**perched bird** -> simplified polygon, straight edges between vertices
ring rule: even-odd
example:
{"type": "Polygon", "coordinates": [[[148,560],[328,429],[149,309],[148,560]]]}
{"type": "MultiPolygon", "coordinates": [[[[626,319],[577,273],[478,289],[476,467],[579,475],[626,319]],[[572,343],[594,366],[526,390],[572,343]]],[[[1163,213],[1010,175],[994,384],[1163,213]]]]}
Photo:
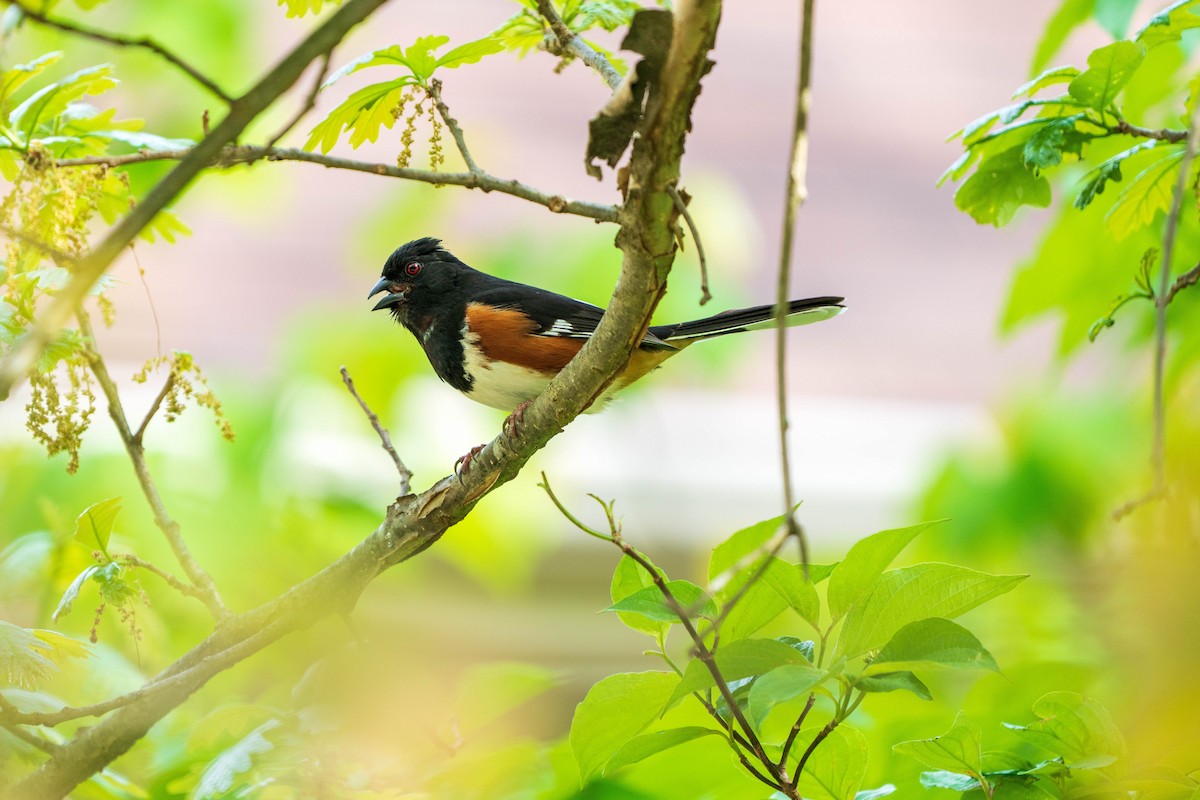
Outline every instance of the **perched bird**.
{"type": "MultiPolygon", "coordinates": [[[[543,289],[489,276],[466,265],[443,247],[438,239],[424,237],[401,246],[391,254],[368,298],[387,292],[371,310],[387,309],[418,339],[438,377],[473,400],[520,416],[523,406],[537,396],[592,336],[605,310],[543,289]]],[[[727,334],[774,327],[774,306],[766,305],[731,311],[691,322],[651,326],[625,368],[591,410],[599,410],[611,394],[632,383],[693,342],[727,334]]],[[[825,320],[842,312],[842,297],[819,297],[790,301],[786,324],[792,326],[825,320]]]]}

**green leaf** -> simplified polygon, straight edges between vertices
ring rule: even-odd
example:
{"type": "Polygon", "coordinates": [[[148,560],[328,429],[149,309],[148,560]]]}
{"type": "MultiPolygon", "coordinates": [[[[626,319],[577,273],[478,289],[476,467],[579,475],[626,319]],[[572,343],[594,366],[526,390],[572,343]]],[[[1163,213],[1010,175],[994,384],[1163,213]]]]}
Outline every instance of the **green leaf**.
{"type": "Polygon", "coordinates": [[[405,62],[419,82],[424,82],[430,77],[437,66],[437,58],[432,54],[434,50],[449,42],[449,37],[441,35],[419,37],[413,44],[404,50],[404,56],[405,62]]]}
{"type": "Polygon", "coordinates": [[[47,53],[25,64],[17,65],[0,73],[0,109],[6,108],[14,95],[26,82],[39,75],[48,68],[62,59],[63,55],[61,51],[47,53]]]}
{"type": "Polygon", "coordinates": [[[820,619],[820,603],[814,582],[822,579],[833,571],[833,567],[828,568],[810,565],[809,570],[810,580],[805,580],[802,565],[794,565],[772,557],[762,576],[762,582],[774,590],[783,601],[814,627],[818,626],[820,619]]]}
{"type": "Polygon", "coordinates": [[[87,135],[125,144],[139,151],[161,152],[185,149],[192,147],[196,143],[192,140],[181,138],[168,138],[142,131],[135,131],[115,129],[108,130],[90,130],[87,135]]]}
{"type": "Polygon", "coordinates": [[[347,100],[340,104],[312,129],[303,149],[312,150],[319,146],[323,153],[327,153],[336,144],[343,130],[351,131],[350,145],[356,148],[366,141],[376,142],[381,128],[391,129],[397,120],[393,112],[398,107],[404,88],[416,84],[416,79],[410,75],[395,80],[368,85],[351,94],[347,100]]]}
{"type": "Polygon", "coordinates": [[[28,98],[9,115],[9,122],[12,127],[24,132],[26,139],[32,138],[34,133],[42,122],[56,117],[65,111],[69,103],[86,95],[100,94],[116,86],[117,82],[111,75],[112,65],[100,65],[75,72],[58,81],[40,89],[28,98]]]}
{"type": "Polygon", "coordinates": [[[1031,97],[1043,89],[1053,85],[1068,83],[1076,77],[1080,72],[1077,68],[1069,65],[1045,70],[1037,76],[1021,86],[1013,93],[1012,98],[1031,97]]]}
{"type": "Polygon", "coordinates": [[[162,210],[155,215],[147,226],[138,234],[139,238],[152,243],[160,238],[171,244],[175,243],[179,236],[191,236],[191,229],[170,210],[162,210]]]}
{"type": "Polygon", "coordinates": [[[723,542],[714,548],[710,557],[707,577],[710,583],[736,566],[740,569],[749,568],[755,560],[750,557],[759,552],[781,528],[785,517],[781,515],[757,523],[734,533],[723,542]]]}
{"type": "Polygon", "coordinates": [[[66,658],[82,658],[90,655],[91,649],[88,643],[55,631],[40,629],[32,629],[31,631],[44,645],[44,650],[50,653],[52,659],[57,663],[66,658]]]}
{"type": "Polygon", "coordinates": [[[749,691],[748,700],[751,718],[755,726],[760,726],[774,706],[789,701],[806,694],[823,681],[827,675],[825,671],[809,665],[799,664],[788,664],[769,671],[754,681],[749,691]]]}
{"type": "Polygon", "coordinates": [[[392,45],[387,47],[368,52],[336,70],[323,82],[321,88],[325,89],[345,77],[366,68],[380,65],[403,66],[407,67],[402,50],[398,45],[392,45]]]}
{"type": "MultiPolygon", "coordinates": [[[[744,571],[737,574],[724,588],[717,597],[720,604],[727,609],[720,627],[721,641],[726,644],[739,639],[747,638],[774,620],[788,608],[788,602],[767,582],[765,574],[751,585],[746,585],[754,576],[754,571],[744,571]],[[734,606],[728,606],[735,598],[739,598],[734,606]]],[[[761,560],[756,570],[763,567],[761,560]]],[[[780,562],[786,569],[791,566],[780,562]]]]}
{"type": "Polygon", "coordinates": [[[1098,195],[1102,194],[1107,185],[1108,181],[1120,182],[1123,178],[1121,171],[1121,166],[1125,159],[1141,151],[1150,149],[1157,145],[1157,141],[1152,140],[1140,143],[1107,159],[1093,169],[1080,181],[1081,187],[1079,194],[1074,202],[1075,208],[1082,210],[1092,203],[1098,195]]]}
{"type": "Polygon", "coordinates": [[[1069,85],[1068,91],[1071,96],[1083,103],[1099,111],[1105,111],[1113,102],[1123,87],[1127,84],[1145,57],[1144,49],[1138,44],[1130,41],[1118,41],[1093,51],[1088,58],[1089,68],[1074,78],[1069,85]]]}
{"type": "Polygon", "coordinates": [[[856,542],[830,576],[827,597],[831,616],[834,621],[839,619],[870,592],[882,573],[899,554],[918,534],[938,522],[934,521],[876,533],[856,542]]]}
{"type": "Polygon", "coordinates": [[[586,783],[603,768],[622,746],[659,717],[673,689],[680,680],[674,674],[663,672],[643,672],[612,675],[595,684],[576,708],[570,729],[569,740],[582,780],[586,783]]]}
{"type": "Polygon", "coordinates": [[[1003,780],[994,787],[992,800],[1053,800],[1058,796],[1049,792],[1036,783],[1012,780],[1003,780]]]}
{"type": "Polygon", "coordinates": [[[708,735],[724,736],[723,732],[705,727],[691,726],[669,729],[635,736],[619,748],[604,767],[603,774],[607,775],[666,750],[708,735]]]}
{"type": "MultiPolygon", "coordinates": [[[[654,587],[653,580],[646,570],[633,559],[626,555],[620,560],[614,572],[610,590],[613,602],[616,603],[648,587],[654,587]]],[[[659,640],[670,629],[670,622],[662,622],[650,619],[641,614],[617,612],[623,624],[632,629],[652,636],[659,640]]]]}
{"type": "Polygon", "coordinates": [[[493,36],[489,36],[460,45],[452,49],[437,59],[436,68],[456,68],[465,64],[476,63],[486,56],[504,51],[504,45],[493,36]]]}
{"type": "Polygon", "coordinates": [[[1041,719],[1027,726],[1005,725],[1020,737],[1062,758],[1068,768],[1094,768],[1106,766],[1123,757],[1126,751],[1124,740],[1107,709],[1096,701],[1073,692],[1053,692],[1042,697],[1034,704],[1033,711],[1041,719]]]}
{"type": "Polygon", "coordinates": [[[980,224],[989,223],[997,227],[1007,224],[1021,205],[1047,208],[1051,201],[1051,189],[1048,181],[1026,167],[1024,159],[1024,145],[1018,145],[982,161],[974,172],[960,187],[955,194],[955,201],[958,208],[968,213],[980,224]]]}
{"type": "Polygon", "coordinates": [[[336,5],[341,0],[277,0],[277,6],[285,6],[288,18],[297,18],[305,16],[308,14],[315,14],[320,12],[324,4],[336,5]]]}
{"type": "Polygon", "coordinates": [[[1069,35],[1075,28],[1087,22],[1094,8],[1095,0],[1064,0],[1048,22],[1036,47],[1030,71],[1034,73],[1041,71],[1061,48],[1069,35]]]}
{"type": "Polygon", "coordinates": [[[896,788],[893,784],[885,784],[875,789],[869,790],[861,790],[855,795],[854,800],[878,800],[878,798],[887,796],[895,792],[896,788]]]}
{"type": "Polygon", "coordinates": [[[116,515],[121,511],[122,497],[113,497],[91,505],[77,517],[73,539],[89,551],[99,551],[109,559],[107,548],[116,515]]]}
{"type": "Polygon", "coordinates": [[[275,745],[266,738],[266,734],[281,724],[278,719],[271,719],[261,725],[231,747],[223,752],[206,765],[191,795],[194,800],[214,800],[223,796],[234,787],[236,779],[253,768],[255,756],[272,750],[275,745]]]}
{"type": "Polygon", "coordinates": [[[0,620],[0,677],[4,678],[6,683],[13,686],[32,689],[57,669],[57,665],[47,652],[52,649],[32,631],[0,620]]]}
{"type": "Polygon", "coordinates": [[[920,781],[921,785],[926,788],[944,788],[959,792],[965,792],[982,787],[979,779],[962,773],[943,770],[921,772],[920,781]]]}
{"type": "MultiPolygon", "coordinates": [[[[812,752],[803,772],[799,776],[798,787],[802,796],[808,800],[854,800],[865,776],[867,766],[868,750],[866,738],[856,729],[841,723],[812,752]]],[[[819,732],[818,727],[801,732],[799,738],[803,741],[811,741],[819,732]]]]}
{"type": "Polygon", "coordinates": [[[932,695],[928,687],[911,672],[901,671],[868,676],[860,676],[852,681],[853,685],[862,691],[872,693],[885,693],[898,690],[908,691],[926,700],[933,700],[932,695]]]}
{"type": "Polygon", "coordinates": [[[957,566],[944,564],[922,564],[885,573],[870,595],[850,611],[839,636],[837,652],[848,658],[854,658],[883,645],[899,630],[910,623],[931,617],[953,618],[991,599],[1009,591],[1027,577],[1022,575],[991,575],[957,566]]]}
{"type": "Polygon", "coordinates": [[[1183,31],[1200,27],[1200,16],[1196,15],[1200,8],[1200,0],[1180,0],[1153,17],[1148,23],[1135,34],[1135,40],[1147,48],[1153,48],[1165,43],[1179,41],[1183,31]]]}
{"type": "Polygon", "coordinates": [[[1063,117],[1054,118],[1040,127],[1027,141],[1024,148],[1023,155],[1026,166],[1036,169],[1042,169],[1056,166],[1062,162],[1064,154],[1071,154],[1077,157],[1081,156],[1083,145],[1095,136],[1079,130],[1076,123],[1087,118],[1084,114],[1063,117]]]}
{"type": "Polygon", "coordinates": [[[1123,190],[1104,218],[1114,238],[1120,241],[1139,229],[1152,223],[1160,212],[1164,212],[1171,206],[1178,167],[1183,157],[1183,150],[1178,150],[1146,168],[1123,190]]]}
{"type": "Polygon", "coordinates": [[[930,618],[908,624],[898,631],[864,670],[865,675],[874,675],[880,673],[934,668],[967,669],[979,668],[999,671],[993,658],[972,633],[955,623],[943,618],[930,618]]]}
{"type": "MultiPolygon", "coordinates": [[[[622,599],[604,610],[631,613],[637,613],[651,620],[674,623],[680,622],[680,618],[667,602],[658,586],[649,586],[622,599]]],[[[702,588],[686,580],[673,580],[666,583],[668,589],[685,611],[690,613],[691,617],[701,616],[713,618],[717,615],[717,608],[715,603],[702,588]]]]}
{"type": "MultiPolygon", "coordinates": [[[[762,675],[784,665],[812,665],[801,651],[777,640],[767,639],[746,639],[733,642],[718,649],[714,655],[717,668],[726,682],[762,675]]],[[[696,658],[689,662],[680,681],[668,701],[669,708],[689,694],[713,687],[716,683],[707,667],[700,659],[696,658]]]]}
{"type": "Polygon", "coordinates": [[[930,739],[902,742],[893,746],[894,753],[913,757],[934,769],[980,777],[982,759],[980,729],[960,711],[952,728],[943,735],[930,739]]]}
{"type": "Polygon", "coordinates": [[[188,731],[186,739],[186,750],[189,755],[198,756],[218,751],[221,744],[232,739],[240,740],[257,728],[276,717],[278,712],[270,706],[259,704],[232,704],[217,707],[192,724],[188,731]]]}
{"type": "Polygon", "coordinates": [[[1095,7],[1093,11],[1093,17],[1102,28],[1114,39],[1124,39],[1128,30],[1129,23],[1137,4],[1125,0],[1095,0],[1095,7]]]}

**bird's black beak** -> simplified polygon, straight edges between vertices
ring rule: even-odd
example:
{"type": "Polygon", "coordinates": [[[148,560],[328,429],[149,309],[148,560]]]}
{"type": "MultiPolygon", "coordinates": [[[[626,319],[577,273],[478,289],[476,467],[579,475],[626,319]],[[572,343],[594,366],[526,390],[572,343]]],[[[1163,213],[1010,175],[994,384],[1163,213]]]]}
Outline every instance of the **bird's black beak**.
{"type": "Polygon", "coordinates": [[[378,310],[395,306],[405,300],[407,292],[403,288],[398,291],[392,292],[389,291],[394,285],[390,280],[384,277],[377,282],[369,293],[368,298],[369,299],[384,291],[390,292],[373,306],[372,310],[378,310]]]}

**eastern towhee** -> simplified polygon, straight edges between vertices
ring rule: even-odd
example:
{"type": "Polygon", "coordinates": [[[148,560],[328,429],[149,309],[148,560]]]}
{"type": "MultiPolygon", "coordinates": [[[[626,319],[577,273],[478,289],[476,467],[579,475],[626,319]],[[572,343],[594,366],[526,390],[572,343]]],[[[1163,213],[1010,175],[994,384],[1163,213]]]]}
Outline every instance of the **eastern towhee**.
{"type": "MultiPolygon", "coordinates": [[[[387,293],[371,310],[386,309],[418,339],[438,377],[473,400],[514,414],[518,421],[525,404],[537,396],[592,336],[605,310],[543,289],[490,276],[471,268],[440,246],[439,239],[423,238],[402,245],[391,254],[368,298],[387,293]]],[[[613,393],[632,383],[695,341],[750,330],[774,328],[773,304],[724,312],[701,320],[650,327],[626,367],[590,410],[599,410],[613,393]]],[[[785,325],[795,326],[824,320],[842,313],[841,297],[817,297],[790,301],[785,325]]]]}

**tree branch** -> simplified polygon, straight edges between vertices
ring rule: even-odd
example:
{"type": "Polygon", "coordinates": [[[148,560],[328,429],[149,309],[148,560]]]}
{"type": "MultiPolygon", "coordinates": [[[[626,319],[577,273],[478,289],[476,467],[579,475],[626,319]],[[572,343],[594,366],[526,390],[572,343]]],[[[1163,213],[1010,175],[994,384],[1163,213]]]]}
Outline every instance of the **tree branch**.
{"type": "Polygon", "coordinates": [[[324,53],[321,58],[321,63],[310,89],[301,106],[289,121],[274,135],[267,142],[266,149],[270,150],[308,113],[315,107],[318,94],[329,70],[332,56],[332,48],[324,53]]]}
{"type": "Polygon", "coordinates": [[[1200,262],[1198,264],[1186,272],[1177,277],[1167,293],[1165,302],[1168,306],[1178,293],[1183,290],[1196,284],[1200,279],[1200,262]]]}
{"type": "Polygon", "coordinates": [[[1119,119],[1117,125],[1107,127],[1111,133],[1127,135],[1173,143],[1177,143],[1188,138],[1188,131],[1175,129],[1151,129],[1134,125],[1123,119],[1119,119]]]}
{"type": "MultiPolygon", "coordinates": [[[[650,321],[675,253],[669,218],[655,210],[672,205],[664,186],[677,176],[689,116],[714,38],[720,11],[720,0],[678,0],[674,42],[664,70],[672,77],[654,89],[653,110],[634,149],[630,201],[621,211],[623,264],[613,299],[592,338],[527,409],[521,430],[515,437],[498,436],[476,458],[461,480],[449,475],[423,493],[397,499],[376,531],[343,557],[274,600],[252,610],[220,621],[211,635],[156,677],[137,700],[116,710],[63,746],[58,754],[12,789],[22,799],[58,798],[130,748],[154,724],[214,676],[290,632],[302,629],[329,615],[349,613],[368,584],[385,569],[423,552],[469,512],[483,495],[515,476],[531,456],[597,397],[625,365],[650,321]]],[[[359,5],[350,0],[336,14],[359,5]]]]}
{"type": "Polygon", "coordinates": [[[155,565],[132,554],[121,554],[114,557],[114,561],[129,566],[144,569],[156,575],[181,594],[198,599],[202,602],[208,603],[204,592],[193,585],[186,583],[170,573],[155,565]]]}
{"type": "Polygon", "coordinates": [[[452,136],[468,170],[472,174],[478,174],[482,172],[473,158],[466,144],[464,134],[457,121],[451,115],[448,107],[443,100],[441,93],[442,84],[440,80],[432,79],[429,86],[429,93],[439,114],[452,136]]]}
{"type": "Polygon", "coordinates": [[[135,38],[106,32],[79,24],[50,18],[43,13],[34,10],[18,0],[2,0],[15,7],[19,8],[25,17],[42,25],[71,34],[120,47],[137,48],[144,49],[154,53],[183,71],[198,84],[225,103],[231,105],[236,101],[233,97],[219,87],[216,83],[178,56],[148,37],[135,38]]]}
{"type": "Polygon", "coordinates": [[[23,380],[40,355],[70,319],[81,302],[119,254],[158,213],[183,192],[198,174],[213,163],[225,146],[236,139],[246,127],[296,81],[310,62],[337,44],[349,31],[387,0],[347,0],[246,93],[233,102],[221,123],[186,155],[176,167],[154,186],[146,197],[113,227],[86,258],[79,260],[72,279],[40,316],[38,322],[0,361],[0,400],[6,399],[14,385],[23,380]]]}
{"type": "MultiPolygon", "coordinates": [[[[386,164],[359,161],[291,148],[271,148],[249,145],[224,147],[212,162],[217,166],[247,164],[264,159],[270,161],[294,161],[437,185],[455,185],[487,192],[503,193],[544,206],[553,212],[581,216],[604,222],[617,222],[619,210],[614,206],[567,199],[561,195],[547,193],[513,179],[500,178],[483,171],[451,173],[400,167],[386,164]]],[[[194,148],[178,150],[148,151],[122,155],[64,159],[55,162],[58,167],[101,165],[116,167],[152,161],[186,159],[194,148]]]]}
{"type": "Polygon", "coordinates": [[[149,424],[164,400],[174,385],[176,376],[174,370],[168,374],[168,376],[162,388],[151,405],[137,431],[132,434],[131,438],[133,442],[140,446],[143,441],[144,434],[149,424]]]}
{"type": "Polygon", "coordinates": [[[346,367],[342,365],[340,372],[344,383],[351,394],[357,401],[381,440],[382,446],[392,459],[400,476],[400,496],[409,494],[411,489],[410,484],[412,473],[401,460],[392,444],[389,432],[382,425],[378,417],[361,397],[358,393],[346,367]]]}
{"type": "Polygon", "coordinates": [[[537,0],[538,12],[546,20],[562,51],[577,57],[587,65],[599,73],[611,90],[615,91],[621,84],[622,78],[606,57],[594,50],[568,27],[554,8],[551,0],[537,0]]]}
{"type": "Polygon", "coordinates": [[[787,414],[787,383],[786,360],[787,331],[785,321],[787,315],[795,215],[807,198],[808,116],[811,99],[811,73],[814,0],[803,0],[797,93],[790,163],[788,174],[778,276],[775,315],[777,406],[784,501],[784,515],[789,534],[797,539],[801,553],[801,562],[806,575],[809,561],[807,540],[803,530],[794,517],[795,500],[791,474],[790,454],[787,433],[790,426],[787,414]]]}
{"type": "MultiPolygon", "coordinates": [[[[108,372],[105,363],[94,346],[95,339],[87,314],[80,309],[78,317],[81,332],[89,342],[87,357],[91,368],[109,405],[109,413],[133,465],[135,474],[151,509],[156,523],[166,539],[179,563],[197,591],[199,597],[216,621],[229,614],[223,603],[212,579],[191,554],[178,525],[168,513],[146,464],[140,435],[144,430],[145,422],[136,436],[131,431],[115,384],[108,372]]],[[[170,384],[169,380],[162,393],[164,396],[170,384]]]]}

